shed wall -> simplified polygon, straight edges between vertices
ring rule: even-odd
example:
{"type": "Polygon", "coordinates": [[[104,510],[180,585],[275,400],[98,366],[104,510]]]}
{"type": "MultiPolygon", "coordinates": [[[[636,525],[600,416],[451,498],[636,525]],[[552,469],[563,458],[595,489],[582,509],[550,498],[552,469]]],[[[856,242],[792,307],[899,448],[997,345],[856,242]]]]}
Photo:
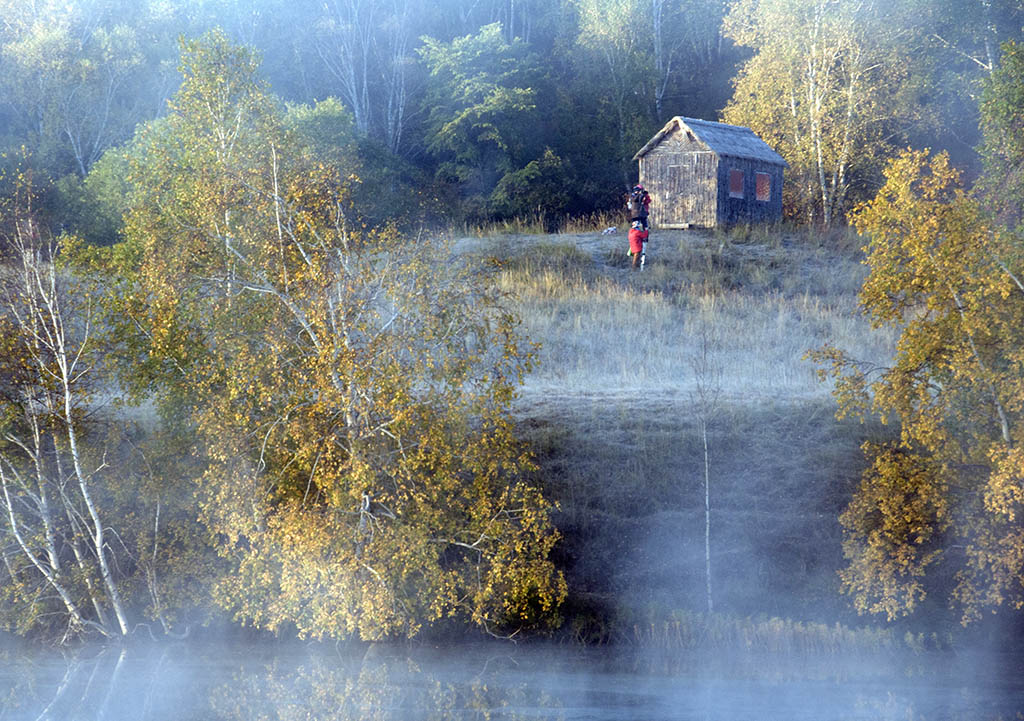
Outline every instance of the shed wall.
{"type": "Polygon", "coordinates": [[[640,181],[652,195],[651,222],[655,227],[714,227],[717,216],[717,197],[718,157],[705,145],[682,129],[678,127],[663,138],[661,142],[640,159],[640,181]]]}
{"type": "Polygon", "coordinates": [[[776,222],[782,219],[782,199],[783,167],[743,158],[723,157],[718,164],[717,195],[717,224],[724,226],[740,223],[749,223],[776,222]],[[744,172],[743,199],[730,197],[729,188],[729,179],[730,171],[736,169],[744,172]],[[766,201],[756,200],[756,174],[759,172],[768,174],[770,178],[770,199],[766,201]]]}

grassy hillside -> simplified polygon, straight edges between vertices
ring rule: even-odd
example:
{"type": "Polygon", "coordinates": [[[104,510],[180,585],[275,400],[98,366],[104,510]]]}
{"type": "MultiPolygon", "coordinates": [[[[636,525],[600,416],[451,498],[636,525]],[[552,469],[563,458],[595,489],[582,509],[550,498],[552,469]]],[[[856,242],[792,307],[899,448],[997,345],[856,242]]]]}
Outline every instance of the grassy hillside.
{"type": "Polygon", "coordinates": [[[566,611],[579,636],[620,634],[630,619],[674,609],[704,609],[704,445],[698,422],[699,390],[715,400],[708,428],[713,593],[716,611],[827,621],[850,618],[846,600],[839,596],[835,571],[842,561],[837,518],[863,465],[859,444],[880,429],[835,421],[829,387],[819,383],[804,353],[829,341],[866,360],[885,363],[892,353],[894,336],[872,330],[858,312],[856,296],[864,273],[857,239],[844,235],[825,238],[774,231],[728,234],[691,231],[653,231],[644,273],[629,270],[623,234],[592,233],[464,239],[461,246],[497,259],[497,280],[514,300],[528,335],[540,344],[538,368],[527,380],[517,406],[523,432],[537,450],[543,479],[559,503],[558,524],[566,538],[558,551],[575,594],[566,611]]]}

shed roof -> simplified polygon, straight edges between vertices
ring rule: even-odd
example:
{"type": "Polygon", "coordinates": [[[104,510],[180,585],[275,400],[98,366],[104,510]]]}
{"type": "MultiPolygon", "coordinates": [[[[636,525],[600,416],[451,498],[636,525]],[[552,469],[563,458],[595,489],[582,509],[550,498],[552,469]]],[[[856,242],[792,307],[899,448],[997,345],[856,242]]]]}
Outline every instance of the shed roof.
{"type": "Polygon", "coordinates": [[[691,131],[695,137],[719,155],[757,160],[766,163],[780,165],[788,167],[788,163],[774,150],[749,128],[698,119],[676,116],[671,119],[657,134],[636,153],[632,160],[638,160],[652,149],[676,127],[691,131]]]}

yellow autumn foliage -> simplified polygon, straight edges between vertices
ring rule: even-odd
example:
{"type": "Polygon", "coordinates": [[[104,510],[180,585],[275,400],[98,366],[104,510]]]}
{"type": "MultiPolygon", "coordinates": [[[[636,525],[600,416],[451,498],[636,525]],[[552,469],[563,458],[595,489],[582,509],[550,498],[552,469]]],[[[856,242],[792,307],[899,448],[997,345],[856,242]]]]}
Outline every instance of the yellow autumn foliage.
{"type": "Polygon", "coordinates": [[[132,153],[132,210],[126,220],[126,245],[110,254],[120,277],[113,298],[127,343],[136,351],[128,370],[140,391],[158,397],[166,420],[195,435],[195,453],[206,469],[196,483],[201,518],[232,569],[216,587],[217,600],[243,622],[272,630],[290,624],[304,637],[414,635],[425,625],[452,616],[486,627],[511,629],[555,623],[566,584],[547,557],[558,536],[548,517],[550,505],[524,478],[533,465],[513,434],[508,411],[533,350],[517,333],[518,322],[480,275],[453,258],[444,243],[422,236],[407,239],[388,229],[364,233],[350,200],[353,177],[329,157],[315,157],[295,132],[288,130],[279,107],[257,78],[257,59],[215,33],[183,47],[183,86],[172,101],[172,113],[138,135],[132,153]]]}
{"type": "Polygon", "coordinates": [[[958,175],[946,156],[907,150],[889,164],[885,185],[873,200],[856,208],[850,220],[869,241],[865,249],[869,272],[861,293],[862,306],[876,327],[892,326],[901,333],[895,360],[889,368],[867,368],[832,347],[812,354],[825,367],[822,374],[837,377],[836,392],[842,409],[863,412],[869,408],[899,429],[899,438],[891,444],[865,446],[872,465],[842,518],[846,534],[843,548],[850,565],[842,572],[843,585],[861,611],[886,613],[890,618],[910,612],[931,591],[947,591],[962,608],[964,623],[977,618],[983,610],[1024,604],[1024,455],[1019,451],[1024,438],[1024,290],[1020,239],[991,222],[977,202],[961,188],[958,175]],[[944,588],[928,579],[932,571],[956,577],[955,589],[944,588]]]}

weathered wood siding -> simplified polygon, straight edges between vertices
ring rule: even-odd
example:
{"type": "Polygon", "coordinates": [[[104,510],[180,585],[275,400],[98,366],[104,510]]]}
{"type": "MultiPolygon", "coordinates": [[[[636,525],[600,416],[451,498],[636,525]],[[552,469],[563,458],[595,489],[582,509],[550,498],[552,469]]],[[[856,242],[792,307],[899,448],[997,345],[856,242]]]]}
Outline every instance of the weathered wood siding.
{"type": "Polygon", "coordinates": [[[648,190],[652,198],[650,221],[654,227],[714,227],[717,216],[717,195],[718,157],[704,144],[679,127],[662,139],[658,145],[640,159],[640,181],[648,190]]]}
{"type": "Polygon", "coordinates": [[[718,208],[717,225],[726,226],[742,223],[751,223],[774,222],[782,219],[782,196],[783,170],[781,166],[743,158],[723,157],[718,164],[717,199],[718,208]],[[730,197],[729,175],[732,170],[740,170],[744,172],[743,198],[730,197]],[[766,201],[756,200],[756,176],[758,172],[768,174],[770,181],[770,198],[766,201]]]}
{"type": "Polygon", "coordinates": [[[715,227],[746,223],[777,222],[782,218],[782,190],[785,161],[749,129],[701,120],[675,117],[637,153],[640,181],[652,195],[651,222],[654,227],[715,227]],[[758,197],[758,175],[762,173],[760,187],[768,193],[758,197]],[[733,174],[735,182],[731,189],[730,179],[733,174]]]}

